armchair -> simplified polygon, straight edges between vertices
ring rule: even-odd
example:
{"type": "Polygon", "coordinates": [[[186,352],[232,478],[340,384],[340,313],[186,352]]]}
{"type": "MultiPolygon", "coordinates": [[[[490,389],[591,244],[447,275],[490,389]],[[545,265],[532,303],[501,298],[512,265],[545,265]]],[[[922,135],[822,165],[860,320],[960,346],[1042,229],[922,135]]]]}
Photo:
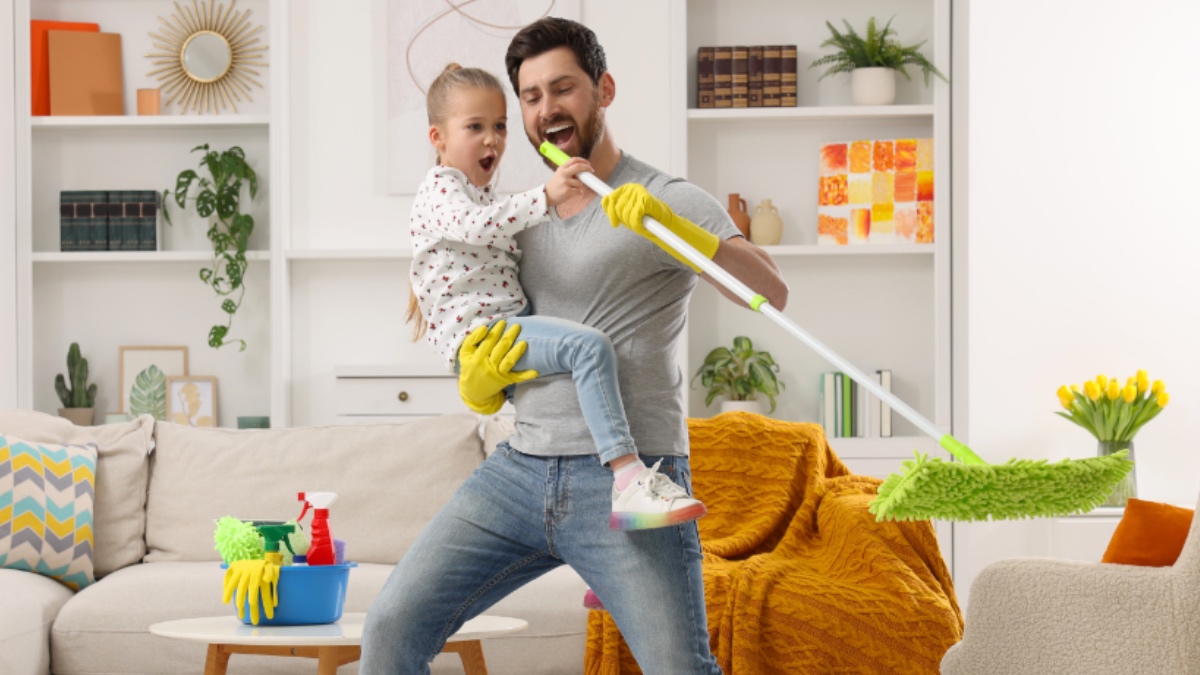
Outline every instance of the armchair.
{"type": "Polygon", "coordinates": [[[1172,567],[1153,567],[1043,559],[1008,559],[987,566],[972,585],[963,639],[946,653],[941,664],[941,675],[994,675],[1044,673],[1094,675],[1139,673],[1172,674],[1200,674],[1200,519],[1194,519],[1182,552],[1172,567]]]}

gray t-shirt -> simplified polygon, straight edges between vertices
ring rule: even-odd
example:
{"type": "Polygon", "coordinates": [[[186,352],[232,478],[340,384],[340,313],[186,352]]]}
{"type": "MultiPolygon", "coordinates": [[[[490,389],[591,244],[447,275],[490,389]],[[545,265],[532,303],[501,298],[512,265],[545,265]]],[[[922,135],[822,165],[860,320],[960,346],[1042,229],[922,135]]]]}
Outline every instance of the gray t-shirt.
{"type": "MultiPolygon", "coordinates": [[[[699,276],[647,239],[625,227],[613,228],[598,199],[594,199],[583,211],[563,221],[554,212],[550,221],[515,236],[523,252],[519,277],[535,313],[575,321],[601,330],[612,340],[618,359],[619,385],[629,423],[640,454],[688,456],[688,443],[682,392],[683,376],[674,356],[685,325],[688,301],[699,276]]],[[[595,454],[596,448],[581,411],[574,383],[569,373],[542,377],[516,386],[516,430],[509,443],[522,453],[543,456],[595,454]]],[[[635,181],[668,204],[674,212],[725,239],[740,234],[722,206],[710,195],[685,180],[671,177],[624,153],[607,182],[614,187],[635,181]]]]}

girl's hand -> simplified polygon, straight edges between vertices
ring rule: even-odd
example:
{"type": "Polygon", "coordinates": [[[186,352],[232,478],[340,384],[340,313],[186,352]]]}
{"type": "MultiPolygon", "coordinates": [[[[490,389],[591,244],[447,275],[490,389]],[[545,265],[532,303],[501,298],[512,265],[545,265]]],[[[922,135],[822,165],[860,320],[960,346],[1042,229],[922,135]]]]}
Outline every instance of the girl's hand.
{"type": "Polygon", "coordinates": [[[584,186],[577,176],[580,172],[593,170],[590,164],[585,159],[576,157],[561,165],[545,186],[548,205],[553,206],[563,202],[569,198],[580,194],[584,186]]]}

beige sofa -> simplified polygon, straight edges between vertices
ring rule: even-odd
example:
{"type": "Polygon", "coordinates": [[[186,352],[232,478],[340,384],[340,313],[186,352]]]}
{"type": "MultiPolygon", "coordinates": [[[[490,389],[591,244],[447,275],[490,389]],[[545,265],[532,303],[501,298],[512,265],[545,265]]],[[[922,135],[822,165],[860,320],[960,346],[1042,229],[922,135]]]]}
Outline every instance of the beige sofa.
{"type": "MultiPolygon", "coordinates": [[[[76,593],[55,581],[30,572],[0,568],[0,673],[7,675],[55,675],[203,673],[206,646],[154,636],[147,631],[151,624],[172,619],[233,614],[232,606],[221,604],[222,569],[212,539],[215,518],[223,517],[294,519],[299,513],[298,491],[333,491],[340,496],[329,512],[332,535],[347,542],[346,558],[360,563],[351,573],[345,612],[366,612],[394,566],[424,526],[505,433],[505,424],[464,413],[397,424],[261,430],[196,429],[140,418],[129,423],[79,428],[60,418],[27,411],[0,411],[0,434],[39,443],[97,443],[98,451],[94,508],[94,564],[97,581],[76,593]]],[[[538,579],[488,611],[529,621],[528,631],[483,643],[490,673],[553,674],[582,672],[587,614],[581,603],[586,586],[573,571],[564,567],[538,579]]],[[[229,673],[316,673],[316,663],[268,656],[233,655],[229,673]]],[[[462,673],[457,655],[442,654],[434,662],[434,673],[462,673]]],[[[357,664],[348,664],[337,672],[357,673],[357,664]]]]}

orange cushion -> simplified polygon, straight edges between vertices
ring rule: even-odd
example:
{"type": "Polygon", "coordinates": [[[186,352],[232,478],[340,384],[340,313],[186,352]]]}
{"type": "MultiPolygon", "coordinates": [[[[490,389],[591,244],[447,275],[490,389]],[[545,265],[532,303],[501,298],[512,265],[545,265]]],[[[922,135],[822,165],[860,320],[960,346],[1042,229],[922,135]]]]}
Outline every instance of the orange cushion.
{"type": "Polygon", "coordinates": [[[1193,510],[1170,505],[1131,498],[1127,502],[1124,513],[1101,561],[1107,563],[1163,567],[1173,565],[1182,551],[1194,514],[1193,510]]]}

